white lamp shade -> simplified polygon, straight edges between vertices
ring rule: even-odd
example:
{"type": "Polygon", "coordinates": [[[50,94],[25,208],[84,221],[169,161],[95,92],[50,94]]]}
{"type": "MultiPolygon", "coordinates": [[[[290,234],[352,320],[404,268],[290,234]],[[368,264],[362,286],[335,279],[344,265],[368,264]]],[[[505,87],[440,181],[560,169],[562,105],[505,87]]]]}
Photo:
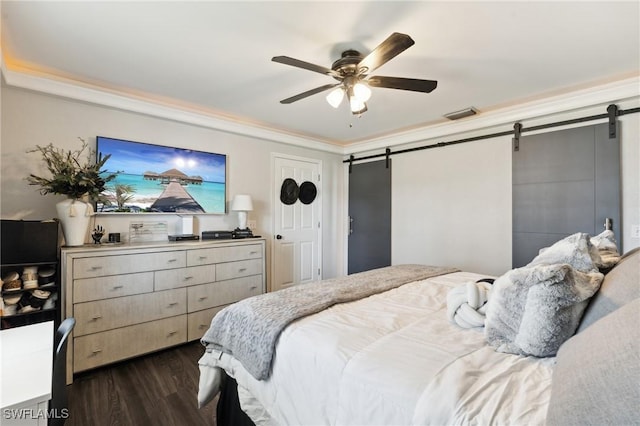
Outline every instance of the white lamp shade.
{"type": "Polygon", "coordinates": [[[368,110],[365,103],[359,100],[354,96],[353,95],[350,99],[350,104],[351,112],[354,114],[360,114],[368,110]]]}
{"type": "Polygon", "coordinates": [[[234,197],[231,206],[231,211],[252,211],[253,207],[252,200],[250,195],[243,194],[239,194],[234,197]]]}
{"type": "Polygon", "coordinates": [[[354,85],[353,90],[354,97],[356,98],[363,103],[367,102],[370,98],[372,93],[370,88],[364,83],[360,82],[359,82],[354,85]]]}
{"type": "Polygon", "coordinates": [[[342,87],[338,87],[330,92],[326,97],[327,102],[334,108],[338,108],[338,107],[341,103],[344,97],[344,90],[342,87]]]}

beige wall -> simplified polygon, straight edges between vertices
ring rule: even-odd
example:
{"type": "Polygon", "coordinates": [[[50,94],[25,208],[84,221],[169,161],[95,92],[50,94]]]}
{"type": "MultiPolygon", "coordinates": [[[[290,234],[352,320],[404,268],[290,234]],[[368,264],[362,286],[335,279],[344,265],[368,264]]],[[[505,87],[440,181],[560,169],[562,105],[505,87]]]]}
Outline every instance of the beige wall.
{"type": "MultiPolygon", "coordinates": [[[[255,210],[249,213],[249,220],[257,220],[257,233],[267,238],[268,248],[272,237],[271,196],[271,172],[272,152],[322,160],[323,242],[323,276],[332,277],[342,273],[342,242],[340,238],[341,216],[335,213],[343,210],[342,159],[340,155],[261,140],[167,120],[43,94],[11,87],[2,86],[2,120],[0,154],[0,212],[3,219],[47,219],[55,217],[55,203],[63,198],[54,195],[40,196],[36,187],[27,185],[25,178],[29,173],[44,174],[38,154],[26,154],[26,149],[50,143],[69,149],[77,149],[80,145],[78,137],[85,139],[95,148],[95,135],[223,153],[228,156],[228,199],[241,192],[252,195],[255,210]]],[[[209,230],[232,229],[237,226],[237,215],[233,212],[226,215],[197,215],[196,220],[196,231],[209,230]]],[[[130,220],[140,220],[140,215],[98,215],[94,223],[104,226],[108,232],[127,233],[130,220]]],[[[143,215],[150,220],[167,220],[170,233],[176,232],[178,215],[143,215]]]]}
{"type": "MultiPolygon", "coordinates": [[[[511,236],[512,232],[511,207],[511,136],[397,155],[393,157],[392,180],[393,215],[392,222],[392,263],[420,263],[455,266],[465,270],[494,275],[499,275],[511,268],[511,236]]],[[[640,239],[631,236],[632,226],[640,223],[640,113],[620,117],[622,174],[622,250],[627,251],[640,245],[640,239]]],[[[607,105],[598,108],[546,117],[527,126],[604,113],[607,105]]],[[[621,108],[638,106],[636,101],[628,103],[617,103],[621,108]]],[[[477,134],[489,134],[495,131],[490,129],[477,134]]],[[[440,141],[424,141],[424,145],[440,141]]],[[[596,122],[588,122],[582,125],[590,125],[596,122]]],[[[462,138],[470,135],[458,135],[462,138]]]]}
{"type": "MultiPolygon", "coordinates": [[[[270,176],[272,152],[323,160],[323,276],[330,277],[345,273],[347,232],[346,215],[346,167],[338,155],[255,139],[196,126],[9,87],[2,87],[2,103],[0,213],[3,218],[47,219],[55,216],[55,196],[40,197],[35,187],[28,186],[23,178],[31,172],[40,172],[38,157],[24,154],[28,147],[51,142],[66,148],[76,147],[78,136],[94,143],[96,134],[159,144],[172,145],[228,154],[229,198],[238,193],[250,193],[257,207],[248,217],[258,222],[257,230],[270,242],[272,225],[270,176]]],[[[463,269],[494,275],[500,274],[511,267],[511,137],[493,139],[393,156],[392,174],[392,260],[394,264],[410,262],[456,266],[463,269]]],[[[640,224],[640,113],[621,117],[623,247],[625,251],[640,245],[640,240],[631,236],[632,225],[640,224]]],[[[197,217],[197,230],[232,229],[237,225],[235,214],[197,217]]],[[[602,113],[607,105],[601,107],[544,117],[526,124],[531,125],[602,113]]],[[[97,220],[110,232],[127,232],[130,216],[100,216],[97,220]]],[[[170,229],[177,221],[177,215],[155,215],[169,221],[170,229]]],[[[636,100],[617,104],[623,109],[639,105],[636,100]]],[[[494,129],[483,129],[475,134],[493,133],[494,129]]],[[[473,134],[460,134],[449,138],[465,137],[473,134]]],[[[426,140],[419,145],[438,142],[426,140]]]]}
{"type": "Polygon", "coordinates": [[[467,270],[485,273],[504,271],[511,258],[511,155],[509,139],[499,139],[438,148],[394,157],[393,164],[392,258],[394,263],[422,263],[454,266],[467,270]]]}

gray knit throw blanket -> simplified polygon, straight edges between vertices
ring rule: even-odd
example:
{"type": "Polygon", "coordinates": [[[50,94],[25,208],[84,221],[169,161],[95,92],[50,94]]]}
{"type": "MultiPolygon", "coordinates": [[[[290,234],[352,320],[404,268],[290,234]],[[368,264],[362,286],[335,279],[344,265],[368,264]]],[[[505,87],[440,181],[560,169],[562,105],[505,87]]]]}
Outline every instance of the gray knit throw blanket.
{"type": "Polygon", "coordinates": [[[234,356],[252,376],[259,380],[267,379],[270,375],[271,365],[277,339],[284,328],[295,320],[321,311],[333,305],[357,300],[398,287],[410,282],[458,271],[454,268],[426,266],[422,265],[397,265],[354,274],[348,276],[300,285],[242,300],[221,310],[213,319],[210,327],[201,340],[208,350],[216,349],[234,356]]]}

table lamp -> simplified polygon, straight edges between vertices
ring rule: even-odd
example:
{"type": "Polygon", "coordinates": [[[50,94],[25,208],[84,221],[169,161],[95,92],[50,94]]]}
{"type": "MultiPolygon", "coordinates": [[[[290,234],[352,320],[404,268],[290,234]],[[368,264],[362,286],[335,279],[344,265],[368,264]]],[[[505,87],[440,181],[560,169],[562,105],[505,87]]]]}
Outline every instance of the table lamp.
{"type": "Polygon", "coordinates": [[[231,211],[238,211],[239,225],[238,229],[243,230],[247,229],[247,212],[253,210],[253,206],[251,196],[244,194],[239,194],[234,196],[231,206],[231,211]]]}

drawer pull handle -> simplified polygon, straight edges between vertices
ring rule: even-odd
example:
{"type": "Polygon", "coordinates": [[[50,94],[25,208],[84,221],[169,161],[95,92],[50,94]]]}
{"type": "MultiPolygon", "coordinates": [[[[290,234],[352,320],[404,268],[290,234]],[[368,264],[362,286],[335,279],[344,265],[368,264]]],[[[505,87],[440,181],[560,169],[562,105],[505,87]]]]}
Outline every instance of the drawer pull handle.
{"type": "Polygon", "coordinates": [[[200,329],[208,328],[209,324],[200,324],[199,326],[199,330],[200,329]]]}
{"type": "Polygon", "coordinates": [[[186,276],[185,278],[184,276],[184,281],[186,281],[190,280],[194,278],[193,276],[186,276]]]}
{"type": "Polygon", "coordinates": [[[172,302],[168,304],[168,307],[172,307],[178,305],[178,302],[172,302]]]}
{"type": "Polygon", "coordinates": [[[207,258],[207,256],[199,256],[198,259],[201,260],[206,260],[207,258]]]}
{"type": "Polygon", "coordinates": [[[238,272],[244,272],[248,269],[246,268],[240,268],[239,267],[238,272]]]}
{"type": "Polygon", "coordinates": [[[113,290],[115,290],[122,289],[123,287],[123,285],[115,285],[114,287],[113,285],[113,290]]]}
{"type": "Polygon", "coordinates": [[[97,354],[102,352],[102,349],[95,349],[92,351],[92,355],[97,355],[97,354]]]}
{"type": "Polygon", "coordinates": [[[92,266],[90,270],[93,271],[101,270],[102,268],[102,266],[92,266]]]}
{"type": "Polygon", "coordinates": [[[178,331],[169,331],[168,333],[168,337],[172,336],[178,333],[176,332],[178,331]]]}
{"type": "Polygon", "coordinates": [[[205,300],[209,297],[207,296],[202,296],[197,300],[201,301],[205,300]]]}
{"type": "Polygon", "coordinates": [[[251,255],[254,255],[259,253],[256,251],[252,251],[248,253],[251,255]]]}
{"type": "Polygon", "coordinates": [[[102,316],[100,315],[98,315],[93,317],[92,316],[91,321],[97,321],[97,320],[102,318],[102,316]]]}
{"type": "Polygon", "coordinates": [[[177,262],[177,259],[173,258],[175,259],[169,259],[168,262],[169,263],[177,262]]]}
{"type": "Polygon", "coordinates": [[[250,289],[250,290],[254,290],[258,287],[254,285],[255,286],[251,286],[250,289]]]}

